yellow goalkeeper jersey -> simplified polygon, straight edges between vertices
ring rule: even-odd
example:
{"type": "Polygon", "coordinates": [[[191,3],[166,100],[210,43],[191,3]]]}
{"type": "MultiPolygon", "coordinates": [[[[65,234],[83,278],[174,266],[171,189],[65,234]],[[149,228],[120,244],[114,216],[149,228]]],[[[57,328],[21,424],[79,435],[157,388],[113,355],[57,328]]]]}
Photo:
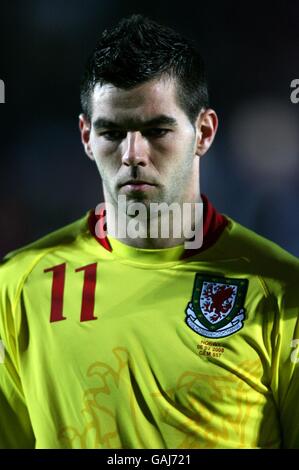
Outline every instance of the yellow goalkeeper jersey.
{"type": "Polygon", "coordinates": [[[0,448],[6,448],[249,448],[299,448],[299,375],[297,350],[299,342],[298,310],[299,300],[299,261],[276,245],[242,226],[230,218],[222,216],[205,200],[204,246],[199,250],[186,253],[183,246],[164,249],[137,249],[110,238],[100,242],[93,234],[94,217],[85,217],[6,257],[0,269],[0,448]]]}

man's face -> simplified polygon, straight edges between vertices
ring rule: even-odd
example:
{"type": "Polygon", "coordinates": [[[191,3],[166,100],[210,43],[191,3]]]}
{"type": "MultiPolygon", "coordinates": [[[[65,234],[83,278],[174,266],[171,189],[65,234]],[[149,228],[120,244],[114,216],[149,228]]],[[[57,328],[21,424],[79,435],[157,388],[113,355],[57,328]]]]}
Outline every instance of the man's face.
{"type": "Polygon", "coordinates": [[[80,118],[81,133],[86,152],[96,163],[102,178],[106,202],[116,204],[118,195],[126,195],[128,201],[138,201],[147,204],[151,202],[181,203],[193,200],[198,184],[198,162],[197,149],[198,129],[192,125],[184,111],[180,107],[177,102],[175,81],[170,79],[160,79],[146,82],[129,90],[117,88],[110,84],[96,85],[92,97],[92,115],[90,124],[84,116],[80,118]]]}

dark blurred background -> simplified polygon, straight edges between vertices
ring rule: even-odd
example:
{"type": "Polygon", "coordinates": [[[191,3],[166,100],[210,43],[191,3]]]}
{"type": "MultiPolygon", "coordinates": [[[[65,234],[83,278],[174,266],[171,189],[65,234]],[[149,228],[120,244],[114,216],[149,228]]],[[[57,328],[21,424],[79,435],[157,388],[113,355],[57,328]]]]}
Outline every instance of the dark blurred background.
{"type": "Polygon", "coordinates": [[[104,28],[111,27],[123,17],[132,13],[142,13],[177,30],[197,41],[208,70],[212,105],[220,116],[220,127],[214,146],[202,160],[201,179],[202,189],[218,209],[279,244],[294,254],[299,255],[299,219],[298,215],[299,183],[299,106],[290,102],[290,82],[299,76],[299,3],[290,1],[210,2],[150,2],[110,0],[27,0],[25,1],[2,1],[0,8],[0,79],[5,81],[6,103],[0,105],[0,159],[1,163],[0,206],[1,255],[76,219],[102,200],[101,182],[95,166],[85,157],[78,134],[79,85],[86,59],[94,46],[98,35],[104,28]]]}

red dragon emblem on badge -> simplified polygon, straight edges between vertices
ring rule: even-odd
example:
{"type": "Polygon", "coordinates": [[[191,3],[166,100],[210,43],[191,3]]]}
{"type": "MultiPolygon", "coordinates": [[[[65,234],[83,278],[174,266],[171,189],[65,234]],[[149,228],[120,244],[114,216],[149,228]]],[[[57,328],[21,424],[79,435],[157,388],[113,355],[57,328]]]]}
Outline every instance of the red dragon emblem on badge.
{"type": "Polygon", "coordinates": [[[237,291],[237,287],[235,286],[216,283],[210,283],[204,282],[204,283],[201,295],[201,306],[202,310],[206,317],[208,317],[211,322],[217,322],[228,314],[232,309],[237,291]]]}
{"type": "Polygon", "coordinates": [[[231,278],[203,273],[196,273],[191,300],[186,307],[186,323],[190,328],[201,336],[209,338],[222,338],[230,336],[243,328],[245,317],[245,312],[244,303],[248,285],[248,279],[231,278]]]}

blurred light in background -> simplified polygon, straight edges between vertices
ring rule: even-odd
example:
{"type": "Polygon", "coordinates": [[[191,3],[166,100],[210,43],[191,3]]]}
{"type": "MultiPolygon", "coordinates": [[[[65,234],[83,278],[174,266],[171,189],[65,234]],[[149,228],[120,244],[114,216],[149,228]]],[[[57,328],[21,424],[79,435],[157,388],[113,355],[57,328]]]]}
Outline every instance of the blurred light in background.
{"type": "Polygon", "coordinates": [[[250,182],[256,185],[273,189],[280,188],[284,185],[286,191],[298,175],[299,165],[299,116],[295,109],[281,101],[262,98],[254,98],[250,103],[240,105],[232,116],[230,125],[229,134],[231,146],[231,156],[234,160],[234,163],[250,182]]]}
{"type": "Polygon", "coordinates": [[[299,256],[299,204],[299,114],[296,108],[289,103],[272,98],[256,97],[246,104],[240,104],[232,115],[229,128],[230,154],[231,163],[243,184],[242,193],[252,202],[246,206],[250,207],[249,216],[245,224],[259,233],[276,242],[296,255],[299,256]]]}

